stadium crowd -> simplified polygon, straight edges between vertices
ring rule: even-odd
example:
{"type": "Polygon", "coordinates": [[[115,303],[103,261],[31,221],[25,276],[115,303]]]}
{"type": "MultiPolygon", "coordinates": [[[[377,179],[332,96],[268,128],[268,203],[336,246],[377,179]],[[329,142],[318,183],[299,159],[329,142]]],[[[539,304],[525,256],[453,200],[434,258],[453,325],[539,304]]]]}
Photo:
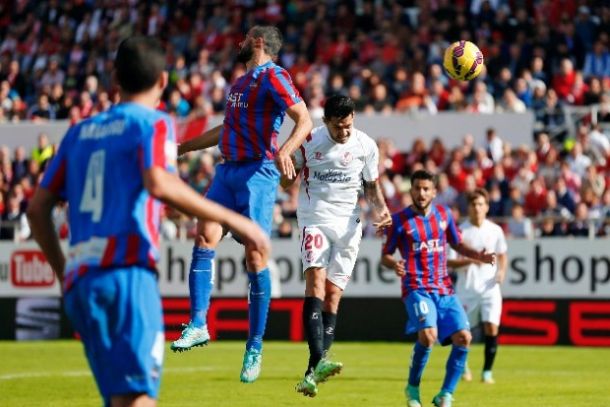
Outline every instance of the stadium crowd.
{"type": "MultiPolygon", "coordinates": [[[[180,118],[222,114],[229,84],[245,71],[243,65],[234,63],[237,45],[249,27],[259,22],[280,26],[286,42],[278,62],[288,70],[314,117],[321,117],[325,96],[342,91],[356,101],[358,114],[457,111],[478,114],[533,111],[536,123],[531,145],[513,146],[490,129],[486,145],[475,145],[470,135],[455,134],[465,139],[460,147],[450,150],[439,140],[416,139],[409,151],[398,151],[383,134],[370,134],[380,142],[383,189],[392,211],[409,202],[407,176],[421,165],[440,174],[439,200],[465,215],[465,193],[480,185],[489,189],[492,199],[490,216],[498,218],[512,237],[567,235],[584,236],[610,235],[610,142],[604,128],[610,117],[610,6],[604,2],[580,0],[550,1],[466,0],[372,1],[240,0],[216,1],[53,0],[45,1],[0,1],[0,122],[39,121],[66,119],[75,122],[109,108],[119,97],[112,79],[112,59],[121,39],[135,33],[159,36],[167,46],[170,84],[160,107],[180,118]],[[441,67],[443,52],[450,41],[460,38],[473,40],[485,54],[487,70],[475,81],[462,83],[447,79],[441,67]],[[595,115],[587,115],[574,126],[568,126],[567,107],[596,106],[595,115]]],[[[15,223],[24,220],[23,211],[53,148],[42,135],[37,150],[46,152],[28,155],[24,148],[0,149],[0,205],[3,220],[15,223]]],[[[217,155],[206,152],[181,158],[180,176],[202,192],[212,179],[217,155]]],[[[280,193],[276,210],[276,236],[290,236],[296,203],[296,189],[280,193]]],[[[192,230],[189,221],[165,222],[164,234],[169,237],[192,230]]],[[[18,229],[20,240],[28,235],[27,223],[18,229]]],[[[180,219],[180,215],[170,211],[167,219],[180,219]]],[[[62,225],[60,210],[57,225],[62,225]]]]}

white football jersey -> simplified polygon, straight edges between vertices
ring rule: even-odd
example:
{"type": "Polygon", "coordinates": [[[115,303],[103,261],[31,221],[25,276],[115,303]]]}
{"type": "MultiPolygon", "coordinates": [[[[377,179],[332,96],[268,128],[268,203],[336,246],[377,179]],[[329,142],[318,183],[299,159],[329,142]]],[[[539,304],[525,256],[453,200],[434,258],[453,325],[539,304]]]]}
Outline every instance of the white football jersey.
{"type": "Polygon", "coordinates": [[[367,134],[354,128],[347,142],[343,144],[335,142],[331,137],[326,126],[322,126],[314,129],[300,148],[295,154],[296,162],[296,167],[302,169],[300,173],[301,181],[297,214],[299,225],[331,224],[359,217],[360,211],[358,203],[358,197],[363,185],[363,181],[375,181],[378,177],[378,170],[379,152],[376,144],[367,134]]]}
{"type": "MultiPolygon", "coordinates": [[[[494,223],[486,219],[479,228],[466,221],[460,225],[464,242],[475,250],[480,251],[484,249],[489,253],[494,252],[498,255],[507,253],[507,245],[504,233],[501,227],[494,223]]],[[[456,289],[459,295],[464,295],[482,293],[496,286],[495,279],[497,265],[484,264],[478,265],[474,264],[470,264],[465,271],[462,269],[458,271],[456,289]]]]}

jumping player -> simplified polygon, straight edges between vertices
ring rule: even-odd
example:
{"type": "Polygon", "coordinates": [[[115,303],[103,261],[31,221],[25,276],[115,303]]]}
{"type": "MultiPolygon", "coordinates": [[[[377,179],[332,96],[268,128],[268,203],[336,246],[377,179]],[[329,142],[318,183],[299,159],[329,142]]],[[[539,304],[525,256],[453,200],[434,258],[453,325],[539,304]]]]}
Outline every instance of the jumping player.
{"type": "MultiPolygon", "coordinates": [[[[271,230],[273,209],[280,174],[292,178],[296,176],[291,156],[302,143],[311,130],[312,123],[305,105],[287,72],[273,62],[282,45],[281,34],[277,28],[269,26],[254,26],[248,33],[239,51],[239,60],[245,63],[248,71],[233,84],[228,96],[223,124],[180,146],[180,153],[217,145],[225,161],[217,166],[214,180],[207,194],[208,198],[251,218],[269,234],[271,230]],[[277,136],[286,113],[296,123],[291,134],[280,148],[277,143],[277,136]]],[[[182,333],[181,337],[171,345],[172,350],[181,351],[207,343],[210,338],[207,327],[207,315],[213,283],[213,264],[216,248],[224,233],[223,228],[218,222],[200,219],[189,275],[189,283],[191,302],[191,320],[182,333]]],[[[245,244],[246,260],[249,282],[249,331],[240,378],[243,383],[250,383],[256,380],[260,373],[262,360],[262,345],[271,293],[271,284],[266,253],[261,253],[253,246],[245,244]]]]}
{"type": "MultiPolygon", "coordinates": [[[[369,136],[353,127],[355,104],[349,97],[336,95],[327,99],[324,108],[324,125],[313,130],[295,156],[295,166],[301,175],[297,216],[301,237],[301,254],[306,283],[303,319],[310,352],[309,362],[303,380],[297,384],[296,390],[313,398],[318,392],[317,384],[342,370],[342,364],[325,358],[333,341],[339,303],[354,268],[362,235],[358,194],[362,191],[372,209],[376,228],[380,231],[391,224],[391,217],[384,200],[378,178],[379,153],[376,144],[369,136]]],[[[282,176],[282,186],[289,186],[293,181],[282,176]]]]}

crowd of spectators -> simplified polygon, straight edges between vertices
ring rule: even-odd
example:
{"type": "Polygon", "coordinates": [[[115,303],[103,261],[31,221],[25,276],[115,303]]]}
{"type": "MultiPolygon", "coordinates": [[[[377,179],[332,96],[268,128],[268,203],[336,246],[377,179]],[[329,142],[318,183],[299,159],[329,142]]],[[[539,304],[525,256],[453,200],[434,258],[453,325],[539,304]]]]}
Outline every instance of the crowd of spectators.
{"type": "MultiPolygon", "coordinates": [[[[465,215],[465,194],[475,186],[487,186],[492,198],[492,216],[501,218],[512,236],[608,234],[610,144],[603,123],[610,120],[610,4],[594,0],[530,1],[489,0],[318,1],[296,0],[227,0],[223,1],[169,0],[141,1],[132,0],[14,1],[0,0],[0,122],[63,120],[75,122],[107,109],[119,99],[112,77],[112,59],[122,38],[138,33],[160,37],[167,48],[170,83],[160,107],[179,118],[222,114],[229,84],[244,71],[244,66],[235,63],[236,48],[249,27],[259,23],[276,25],[283,31],[285,43],[278,62],[290,72],[314,117],[320,117],[326,95],[339,92],[349,94],[356,102],[358,114],[457,111],[478,114],[533,111],[537,131],[531,145],[514,146],[491,131],[486,146],[475,146],[468,134],[460,147],[449,151],[440,141],[414,140],[411,151],[396,151],[390,139],[380,139],[382,182],[392,210],[409,202],[407,176],[420,165],[440,174],[439,200],[465,215]],[[443,72],[441,61],[445,46],[457,39],[470,39],[483,50],[487,68],[477,80],[466,83],[450,80],[443,72]],[[565,108],[596,105],[597,117],[587,117],[577,126],[567,126],[565,108]],[[532,228],[531,220],[540,220],[541,227],[532,228]]],[[[36,185],[44,160],[31,155],[24,175],[12,168],[26,156],[24,148],[13,151],[0,148],[2,217],[19,205],[21,216],[32,188],[36,185]]],[[[181,177],[203,192],[213,176],[215,157],[210,152],[186,157],[180,164],[181,177]]],[[[275,218],[277,236],[289,235],[296,206],[295,190],[280,193],[275,218]]],[[[187,220],[163,225],[166,236],[187,233],[192,228],[187,220]]],[[[167,218],[178,219],[180,215],[170,211],[167,218]]]]}
{"type": "Polygon", "coordinates": [[[285,43],[278,62],[288,69],[314,116],[320,115],[325,98],[329,93],[345,92],[355,99],[359,112],[462,111],[481,113],[534,111],[539,128],[554,133],[564,129],[562,110],[565,106],[602,105],[601,119],[610,121],[610,4],[591,0],[535,1],[484,0],[321,1],[299,0],[235,0],[202,2],[193,0],[149,0],[7,1],[0,1],[0,121],[69,119],[76,121],[106,109],[117,99],[117,90],[112,81],[112,59],[122,37],[138,33],[161,37],[167,49],[170,83],[162,107],[181,118],[195,112],[207,114],[222,113],[229,84],[245,69],[235,62],[235,53],[248,28],[257,23],[278,25],[284,34],[285,43]],[[448,44],[456,39],[470,39],[479,46],[485,56],[487,69],[476,82],[464,83],[449,80],[441,66],[443,53],[448,44]]]}

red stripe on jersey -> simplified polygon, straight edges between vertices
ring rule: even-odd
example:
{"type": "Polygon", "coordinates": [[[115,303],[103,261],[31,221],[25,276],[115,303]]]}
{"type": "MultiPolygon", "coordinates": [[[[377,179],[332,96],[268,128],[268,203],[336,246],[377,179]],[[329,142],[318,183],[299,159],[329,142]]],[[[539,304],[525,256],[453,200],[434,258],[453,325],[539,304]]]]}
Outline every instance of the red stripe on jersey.
{"type": "Polygon", "coordinates": [[[271,84],[280,98],[281,98],[286,106],[289,107],[295,104],[293,98],[293,94],[298,96],[298,92],[292,83],[291,79],[285,71],[281,70],[279,74],[283,76],[284,82],[286,82],[290,88],[286,88],[282,82],[278,77],[278,73],[274,69],[269,69],[269,79],[271,84]]]}
{"type": "Polygon", "coordinates": [[[159,231],[157,225],[158,219],[158,215],[156,212],[157,206],[155,199],[152,197],[148,197],[146,204],[146,215],[145,215],[148,232],[151,238],[151,242],[154,247],[159,247],[159,231]]]}
{"type": "Polygon", "coordinates": [[[302,145],[299,147],[303,158],[303,180],[305,183],[305,190],[307,195],[310,200],[311,198],[309,192],[309,169],[307,165],[307,161],[304,147],[302,145]]]}
{"type": "Polygon", "coordinates": [[[266,151],[266,159],[273,159],[276,151],[273,151],[271,147],[271,141],[273,134],[273,124],[271,119],[273,115],[269,114],[274,108],[274,102],[272,97],[269,94],[265,99],[264,103],[263,126],[260,134],[262,135],[262,141],[265,147],[266,151]]]}
{"type": "Polygon", "coordinates": [[[53,177],[51,182],[49,183],[48,188],[49,191],[56,195],[59,195],[65,184],[66,172],[66,161],[67,160],[63,159],[53,177]]]}
{"type": "Polygon", "coordinates": [[[69,291],[72,287],[73,285],[76,272],[70,272],[65,276],[63,284],[64,284],[64,292],[65,292],[69,291]]]}
{"type": "MultiPolygon", "coordinates": [[[[258,96],[260,84],[259,78],[254,79],[252,82],[254,85],[249,84],[250,89],[248,97],[248,106],[249,110],[248,112],[247,121],[248,133],[254,156],[255,157],[259,158],[262,154],[261,150],[262,146],[259,145],[257,123],[257,116],[256,103],[258,96]]],[[[264,116],[267,113],[263,112],[264,116]]]]}
{"type": "Polygon", "coordinates": [[[422,284],[425,290],[429,292],[433,291],[434,283],[433,276],[428,264],[429,254],[428,241],[429,241],[426,229],[423,221],[421,217],[415,215],[414,220],[420,240],[420,243],[425,243],[420,249],[420,255],[419,255],[422,268],[422,274],[421,278],[422,284]]]}
{"type": "Polygon", "coordinates": [[[403,234],[397,238],[404,238],[403,248],[402,246],[401,254],[406,263],[406,272],[403,278],[403,285],[407,282],[409,286],[412,290],[417,290],[418,286],[417,281],[417,273],[415,259],[415,254],[412,249],[412,245],[414,240],[413,237],[408,234],[409,226],[409,220],[404,211],[399,213],[399,217],[403,228],[403,234]]]}
{"type": "Polygon", "coordinates": [[[78,277],[82,277],[85,273],[86,274],[89,268],[89,267],[85,265],[80,265],[82,266],[79,266],[76,273],[78,277]]]}
{"type": "Polygon", "coordinates": [[[167,124],[165,120],[161,119],[154,124],[153,142],[152,151],[152,166],[156,166],[164,168],[166,167],[165,144],[167,138],[168,132],[167,124]]]}
{"type": "Polygon", "coordinates": [[[153,254],[149,252],[147,256],[148,264],[148,266],[152,269],[156,269],[156,263],[153,254]]]}
{"type": "Polygon", "coordinates": [[[442,278],[445,273],[446,267],[442,271],[440,265],[440,257],[446,255],[446,244],[440,240],[439,225],[440,225],[438,217],[436,212],[432,211],[430,218],[430,226],[432,234],[432,239],[436,240],[438,244],[443,246],[443,253],[435,252],[433,258],[433,272],[434,284],[438,286],[440,294],[446,294],[445,286],[442,278]]]}
{"type": "Polygon", "coordinates": [[[127,243],[125,263],[126,265],[130,265],[138,263],[139,251],[139,244],[140,246],[139,236],[136,234],[130,234],[127,239],[127,243]]]}
{"type": "Polygon", "coordinates": [[[312,133],[310,132],[306,137],[306,141],[308,142],[312,141],[312,133]]]}
{"type": "Polygon", "coordinates": [[[115,236],[108,237],[108,239],[106,247],[100,263],[100,267],[108,267],[112,265],[115,257],[116,251],[117,240],[115,236]]]}

